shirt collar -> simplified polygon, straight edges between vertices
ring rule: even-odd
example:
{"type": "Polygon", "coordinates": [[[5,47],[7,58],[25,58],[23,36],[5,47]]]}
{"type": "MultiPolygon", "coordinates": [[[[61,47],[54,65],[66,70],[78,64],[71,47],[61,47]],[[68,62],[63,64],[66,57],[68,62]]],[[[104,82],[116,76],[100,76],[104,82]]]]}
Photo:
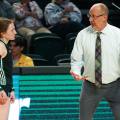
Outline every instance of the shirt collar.
{"type": "MultiPolygon", "coordinates": [[[[107,34],[109,24],[108,26],[108,22],[106,26],[101,32],[104,34],[107,34]]],[[[93,28],[92,27],[92,32],[96,34],[98,31],[97,31],[93,28]]]]}

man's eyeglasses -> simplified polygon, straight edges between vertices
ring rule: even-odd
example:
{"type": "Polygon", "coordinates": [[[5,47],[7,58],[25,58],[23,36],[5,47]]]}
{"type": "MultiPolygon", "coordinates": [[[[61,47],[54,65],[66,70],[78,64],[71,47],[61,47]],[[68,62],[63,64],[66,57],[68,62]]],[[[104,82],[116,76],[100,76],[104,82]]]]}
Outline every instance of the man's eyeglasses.
{"type": "Polygon", "coordinates": [[[92,16],[89,14],[87,14],[87,16],[90,20],[90,18],[95,19],[101,16],[106,15],[104,14],[97,16],[92,16]]]}

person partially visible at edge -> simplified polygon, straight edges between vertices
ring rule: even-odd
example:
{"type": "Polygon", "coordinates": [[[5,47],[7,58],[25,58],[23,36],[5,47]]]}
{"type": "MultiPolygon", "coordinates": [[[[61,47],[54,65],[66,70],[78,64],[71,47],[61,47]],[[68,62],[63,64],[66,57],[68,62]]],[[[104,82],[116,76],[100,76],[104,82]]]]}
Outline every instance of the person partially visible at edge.
{"type": "Polygon", "coordinates": [[[5,0],[0,0],[0,17],[3,17],[13,20],[13,23],[15,23],[15,14],[13,10],[11,5],[10,4],[10,3],[5,0]]]}
{"type": "Polygon", "coordinates": [[[65,39],[65,38],[68,33],[72,33],[77,32],[77,33],[85,27],[81,22],[82,18],[82,16],[81,12],[73,3],[68,0],[52,0],[52,3],[50,3],[45,7],[44,14],[46,22],[46,24],[50,26],[48,29],[53,33],[57,34],[60,37],[64,39],[65,39]]]}
{"type": "MultiPolygon", "coordinates": [[[[15,39],[15,35],[16,33],[14,25],[12,20],[5,18],[1,17],[0,20],[0,120],[7,120],[9,109],[9,103],[14,103],[15,101],[15,96],[13,84],[12,75],[12,55],[8,45],[7,44],[9,40],[13,40],[15,39]],[[8,92],[10,96],[8,98],[8,92]]],[[[13,118],[14,120],[14,117],[13,118]]]]}
{"type": "Polygon", "coordinates": [[[71,70],[70,72],[75,80],[78,81],[83,81],[83,83],[80,95],[79,104],[79,120],[92,120],[97,107],[102,98],[105,98],[110,106],[111,109],[115,120],[120,120],[120,90],[119,92],[120,84],[120,29],[107,23],[107,22],[109,11],[106,5],[101,3],[97,3],[99,4],[94,4],[90,9],[88,16],[91,25],[88,27],[79,32],[75,41],[73,49],[71,55],[71,70]],[[81,69],[83,65],[84,67],[84,72],[82,77],[81,75],[81,69]]]}
{"type": "Polygon", "coordinates": [[[16,16],[16,21],[15,23],[18,31],[22,36],[26,38],[27,42],[28,52],[29,54],[29,48],[31,44],[31,36],[36,33],[51,33],[48,29],[44,27],[41,21],[43,17],[43,12],[42,10],[35,1],[25,0],[20,0],[20,2],[16,3],[15,2],[12,6],[16,16]]]}
{"type": "Polygon", "coordinates": [[[15,40],[8,41],[10,42],[8,44],[12,54],[13,58],[13,65],[14,67],[21,66],[34,66],[33,60],[29,57],[22,54],[22,50],[24,49],[24,41],[22,37],[17,35],[15,36],[15,40]]]}

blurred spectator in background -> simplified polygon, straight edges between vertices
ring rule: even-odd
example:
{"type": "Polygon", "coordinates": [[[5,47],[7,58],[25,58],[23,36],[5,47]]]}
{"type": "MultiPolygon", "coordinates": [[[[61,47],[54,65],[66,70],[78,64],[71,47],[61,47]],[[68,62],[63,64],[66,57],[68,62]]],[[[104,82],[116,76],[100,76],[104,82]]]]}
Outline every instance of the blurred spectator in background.
{"type": "Polygon", "coordinates": [[[50,25],[49,30],[53,33],[57,34],[60,37],[64,39],[68,33],[78,32],[84,28],[84,26],[81,22],[82,18],[82,15],[79,9],[71,2],[68,1],[70,0],[52,0],[52,3],[49,3],[45,8],[45,13],[44,11],[46,23],[48,25],[50,25]]]}
{"type": "Polygon", "coordinates": [[[33,35],[35,33],[51,33],[47,28],[43,27],[43,26],[40,20],[43,18],[43,12],[35,1],[25,0],[20,0],[20,2],[16,3],[13,4],[13,10],[15,11],[16,19],[16,27],[18,28],[18,32],[27,39],[28,53],[29,51],[29,47],[31,43],[31,35],[33,35]]]}
{"type": "Polygon", "coordinates": [[[5,0],[0,0],[0,17],[8,18],[9,19],[13,20],[13,23],[15,23],[15,15],[11,5],[10,4],[10,3],[5,0]]]}
{"type": "Polygon", "coordinates": [[[29,57],[24,55],[21,53],[24,48],[24,42],[23,38],[17,35],[15,36],[15,40],[13,40],[9,41],[8,45],[9,45],[13,58],[13,66],[34,66],[33,60],[29,57]]]}

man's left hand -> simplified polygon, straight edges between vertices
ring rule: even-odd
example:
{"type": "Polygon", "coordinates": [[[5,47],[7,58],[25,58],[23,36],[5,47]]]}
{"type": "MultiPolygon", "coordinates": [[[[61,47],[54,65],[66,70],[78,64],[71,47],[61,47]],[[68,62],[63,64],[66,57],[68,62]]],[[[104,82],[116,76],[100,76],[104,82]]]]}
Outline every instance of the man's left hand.
{"type": "Polygon", "coordinates": [[[73,77],[75,81],[83,81],[89,76],[80,76],[72,72],[69,73],[73,76],[73,77]]]}

